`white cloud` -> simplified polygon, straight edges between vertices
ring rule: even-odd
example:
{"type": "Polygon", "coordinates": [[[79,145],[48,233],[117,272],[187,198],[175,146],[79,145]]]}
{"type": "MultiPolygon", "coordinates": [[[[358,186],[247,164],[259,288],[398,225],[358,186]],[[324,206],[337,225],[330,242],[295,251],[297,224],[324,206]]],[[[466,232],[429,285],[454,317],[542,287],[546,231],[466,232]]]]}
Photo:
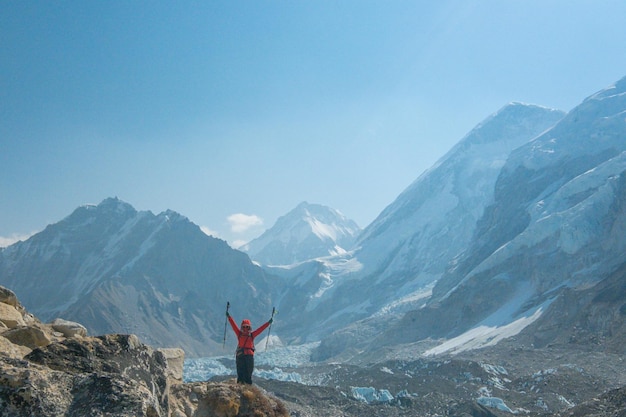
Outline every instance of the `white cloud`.
{"type": "Polygon", "coordinates": [[[231,215],[227,217],[232,233],[243,233],[254,227],[263,225],[263,220],[259,217],[255,215],[248,215],[240,213],[236,213],[231,215]]]}
{"type": "Polygon", "coordinates": [[[231,243],[231,247],[232,247],[235,249],[241,249],[242,247],[243,246],[248,243],[247,241],[243,240],[235,240],[231,243]]]}
{"type": "Polygon", "coordinates": [[[9,246],[19,241],[23,241],[28,239],[29,238],[37,232],[33,232],[29,234],[19,234],[15,233],[8,237],[6,237],[0,236],[0,248],[9,246]]]}

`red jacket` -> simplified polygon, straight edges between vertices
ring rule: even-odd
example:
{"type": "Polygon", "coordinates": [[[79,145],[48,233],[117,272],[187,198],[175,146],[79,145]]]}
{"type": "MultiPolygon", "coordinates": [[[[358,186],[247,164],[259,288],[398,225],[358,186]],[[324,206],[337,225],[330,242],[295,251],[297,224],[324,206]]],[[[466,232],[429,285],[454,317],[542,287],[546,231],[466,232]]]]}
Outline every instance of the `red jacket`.
{"type": "Polygon", "coordinates": [[[254,355],[255,346],[254,345],[254,338],[258,336],[261,333],[270,325],[269,321],[265,323],[255,330],[253,331],[244,332],[239,328],[234,320],[231,316],[228,316],[228,319],[233,330],[238,339],[238,355],[241,348],[243,354],[248,355],[254,355]]]}

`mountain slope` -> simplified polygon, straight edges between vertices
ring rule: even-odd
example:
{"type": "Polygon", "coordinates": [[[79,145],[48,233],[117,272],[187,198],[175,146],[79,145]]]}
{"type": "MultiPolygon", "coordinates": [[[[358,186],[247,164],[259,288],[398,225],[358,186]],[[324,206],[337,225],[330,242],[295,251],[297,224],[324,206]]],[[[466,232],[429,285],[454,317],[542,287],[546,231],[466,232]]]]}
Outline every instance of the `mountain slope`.
{"type": "Polygon", "coordinates": [[[155,215],[150,212],[137,212],[132,206],[117,199],[107,199],[96,206],[84,206],[77,209],[69,216],[27,240],[8,247],[0,255],[0,283],[13,289],[27,307],[44,320],[60,317],[81,322],[93,333],[135,333],[148,343],[158,346],[182,346],[189,356],[205,355],[219,351],[223,336],[224,308],[227,300],[231,302],[234,316],[246,313],[255,322],[267,319],[271,311],[269,277],[244,254],[231,248],[223,241],[207,236],[186,218],[172,211],[155,215]]]}
{"type": "Polygon", "coordinates": [[[611,277],[626,261],[626,125],[626,77],[614,85],[588,98],[552,129],[531,142],[515,150],[503,168],[495,187],[494,202],[486,209],[468,249],[436,285],[429,306],[406,315],[398,326],[411,326],[399,339],[406,342],[431,337],[454,337],[481,326],[500,327],[519,319],[531,318],[530,323],[568,294],[568,289],[583,289],[611,277]]]}
{"type": "Polygon", "coordinates": [[[563,117],[564,113],[556,110],[518,103],[511,103],[489,117],[475,128],[432,167],[414,182],[367,227],[359,239],[356,256],[368,264],[365,268],[375,272],[377,281],[393,276],[423,276],[431,282],[437,279],[452,258],[465,249],[484,210],[493,200],[495,180],[511,151],[551,127],[563,117]]]}
{"type": "MultiPolygon", "coordinates": [[[[301,267],[294,285],[281,301],[281,308],[299,317],[298,321],[306,326],[311,337],[323,335],[363,318],[403,311],[421,305],[428,296],[433,283],[443,274],[449,261],[465,249],[485,208],[493,202],[493,189],[499,172],[511,151],[543,132],[563,117],[562,112],[536,106],[512,103],[491,116],[473,130],[432,168],[423,174],[400,195],[360,236],[353,252],[317,261],[308,271],[309,280],[305,280],[301,267]]],[[[359,325],[359,333],[365,328],[359,325]]]]}
{"type": "Polygon", "coordinates": [[[320,257],[345,253],[351,246],[360,230],[357,224],[336,210],[322,205],[302,202],[293,210],[278,219],[274,226],[257,238],[240,248],[249,254],[251,258],[265,265],[288,265],[320,257]]]}

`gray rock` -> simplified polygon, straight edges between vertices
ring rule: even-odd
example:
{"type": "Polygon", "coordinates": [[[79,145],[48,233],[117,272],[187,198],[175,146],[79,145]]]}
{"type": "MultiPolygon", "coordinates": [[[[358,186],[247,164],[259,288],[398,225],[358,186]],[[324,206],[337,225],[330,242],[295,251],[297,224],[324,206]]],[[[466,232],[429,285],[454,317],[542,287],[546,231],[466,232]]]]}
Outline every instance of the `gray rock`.
{"type": "Polygon", "coordinates": [[[122,417],[127,416],[166,417],[169,412],[169,392],[166,376],[166,360],[162,353],[140,343],[135,335],[108,335],[95,338],[69,339],[36,349],[20,360],[0,355],[0,415],[23,416],[37,416],[60,415],[71,417],[76,416],[98,416],[113,415],[122,417]]]}
{"type": "Polygon", "coordinates": [[[0,286],[0,303],[2,303],[10,305],[17,308],[18,304],[18,300],[16,294],[12,291],[2,286],[0,286]]]}
{"type": "Polygon", "coordinates": [[[62,333],[65,337],[69,338],[74,337],[85,337],[87,334],[87,329],[79,323],[58,318],[51,322],[51,327],[56,331],[62,333]]]}
{"type": "Polygon", "coordinates": [[[183,371],[177,367],[169,369],[167,356],[175,363],[185,357],[181,349],[155,350],[143,344],[133,335],[107,335],[97,337],[71,338],[36,349],[22,359],[0,355],[0,415],[20,417],[49,416],[79,417],[88,416],[147,417],[190,417],[262,415],[269,417],[285,417],[289,414],[282,402],[272,397],[257,387],[237,384],[232,381],[223,383],[211,382],[170,385],[168,377],[183,371]]]}
{"type": "Polygon", "coordinates": [[[169,380],[171,384],[181,384],[183,381],[183,373],[185,354],[184,350],[179,348],[160,348],[159,351],[164,355],[167,362],[167,375],[169,380]]]}

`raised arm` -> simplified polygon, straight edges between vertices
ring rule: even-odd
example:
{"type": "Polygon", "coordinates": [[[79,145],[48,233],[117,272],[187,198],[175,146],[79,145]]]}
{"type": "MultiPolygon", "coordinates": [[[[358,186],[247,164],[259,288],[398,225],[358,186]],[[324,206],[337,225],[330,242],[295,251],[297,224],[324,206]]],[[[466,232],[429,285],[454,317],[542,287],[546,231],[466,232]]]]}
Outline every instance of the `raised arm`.
{"type": "Polygon", "coordinates": [[[240,332],[240,330],[236,323],[230,315],[231,314],[227,314],[227,317],[230,324],[235,334],[235,335],[239,336],[240,332]]]}
{"type": "Polygon", "coordinates": [[[262,325],[257,329],[252,332],[252,336],[255,337],[256,337],[261,333],[272,323],[273,319],[270,319],[270,320],[262,325]]]}

